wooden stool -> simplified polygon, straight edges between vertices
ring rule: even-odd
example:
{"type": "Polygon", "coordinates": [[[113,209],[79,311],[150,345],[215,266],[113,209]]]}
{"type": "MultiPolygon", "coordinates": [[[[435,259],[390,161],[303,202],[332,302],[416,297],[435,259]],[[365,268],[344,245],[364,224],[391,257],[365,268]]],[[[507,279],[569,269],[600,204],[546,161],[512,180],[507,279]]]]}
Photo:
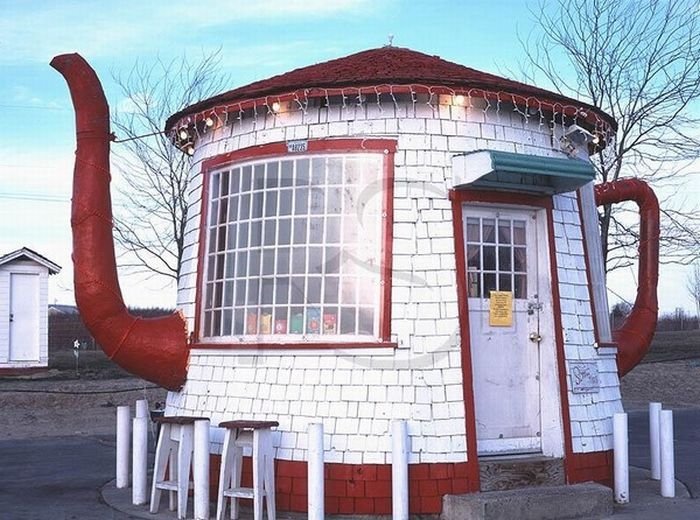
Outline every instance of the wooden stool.
{"type": "Polygon", "coordinates": [[[162,490],[169,490],[169,509],[173,512],[177,507],[177,515],[179,519],[186,519],[188,493],[190,486],[190,474],[193,451],[194,422],[206,418],[198,417],[176,416],[160,416],[152,420],[160,426],[160,430],[156,449],[151,494],[150,513],[158,513],[162,490]],[[168,469],[169,479],[165,479],[166,469],[168,469]]]}
{"type": "Polygon", "coordinates": [[[271,428],[277,427],[279,423],[275,421],[255,421],[235,420],[221,423],[218,427],[226,429],[222,453],[217,502],[217,520],[223,520],[226,507],[226,498],[231,498],[231,518],[235,520],[239,517],[238,498],[253,499],[254,515],[254,520],[262,520],[263,510],[263,497],[266,498],[268,520],[276,520],[275,499],[274,459],[271,435],[271,428]],[[252,462],[253,488],[240,487],[243,450],[244,447],[252,447],[252,462]]]}

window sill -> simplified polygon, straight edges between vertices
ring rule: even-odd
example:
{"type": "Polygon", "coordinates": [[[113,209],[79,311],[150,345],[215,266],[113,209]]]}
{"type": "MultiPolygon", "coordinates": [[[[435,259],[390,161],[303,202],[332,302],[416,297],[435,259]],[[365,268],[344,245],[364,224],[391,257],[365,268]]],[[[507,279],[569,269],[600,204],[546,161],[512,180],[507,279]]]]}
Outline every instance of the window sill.
{"type": "Polygon", "coordinates": [[[233,350],[242,350],[246,351],[255,350],[323,350],[335,349],[337,350],[348,349],[385,348],[396,349],[399,345],[395,342],[310,342],[268,342],[264,343],[250,342],[223,343],[209,342],[196,342],[189,345],[189,349],[210,349],[233,350]]]}

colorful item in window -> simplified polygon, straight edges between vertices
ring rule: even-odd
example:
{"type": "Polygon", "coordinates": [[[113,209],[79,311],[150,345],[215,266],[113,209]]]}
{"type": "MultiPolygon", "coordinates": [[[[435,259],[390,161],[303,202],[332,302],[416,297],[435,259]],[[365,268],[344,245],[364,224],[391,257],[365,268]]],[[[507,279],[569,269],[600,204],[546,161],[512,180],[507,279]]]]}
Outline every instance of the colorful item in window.
{"type": "Polygon", "coordinates": [[[303,313],[297,313],[292,316],[291,322],[290,333],[295,334],[303,334],[303,313]]]}
{"type": "Polygon", "coordinates": [[[257,312],[248,312],[246,322],[246,334],[257,334],[257,312]]]}
{"type": "Polygon", "coordinates": [[[287,320],[285,319],[276,319],[275,322],[274,329],[274,333],[277,334],[286,334],[287,332],[287,320]]]}
{"type": "Polygon", "coordinates": [[[307,334],[320,334],[320,310],[317,308],[310,308],[307,312],[307,325],[306,329],[307,334]]]}
{"type": "Polygon", "coordinates": [[[272,314],[268,312],[264,312],[266,313],[262,313],[260,320],[260,334],[272,334],[272,314]]]}
{"type": "Polygon", "coordinates": [[[337,330],[337,325],[336,327],[337,319],[336,314],[332,313],[324,313],[323,318],[323,334],[336,334],[337,330]]]}

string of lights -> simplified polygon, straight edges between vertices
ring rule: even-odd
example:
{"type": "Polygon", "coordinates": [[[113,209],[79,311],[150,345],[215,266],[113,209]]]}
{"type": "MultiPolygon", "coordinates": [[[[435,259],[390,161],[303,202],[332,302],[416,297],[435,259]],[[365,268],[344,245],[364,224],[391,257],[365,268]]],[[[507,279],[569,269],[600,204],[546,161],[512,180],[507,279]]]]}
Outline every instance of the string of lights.
{"type": "Polygon", "coordinates": [[[301,112],[305,116],[312,100],[321,100],[321,108],[332,108],[334,98],[340,100],[337,104],[340,110],[354,110],[374,105],[382,115],[386,109],[399,110],[400,102],[397,96],[406,96],[415,111],[418,104],[428,106],[434,115],[442,108],[457,107],[463,111],[468,122],[474,110],[480,110],[484,119],[493,114],[497,119],[509,112],[520,117],[525,128],[535,124],[540,129],[549,122],[550,132],[555,133],[559,127],[563,132],[568,124],[582,122],[591,128],[595,143],[611,143],[614,139],[615,131],[610,122],[588,107],[581,105],[568,104],[514,93],[477,88],[457,88],[416,84],[408,85],[379,84],[370,86],[333,88],[323,87],[307,88],[272,96],[268,95],[241,101],[220,104],[197,113],[184,116],[171,128],[170,137],[183,152],[194,155],[196,140],[209,131],[229,124],[229,114],[238,113],[232,124],[242,124],[248,116],[257,127],[260,117],[278,117],[285,113],[301,112]],[[391,101],[388,107],[381,94],[388,94],[391,101]]]}

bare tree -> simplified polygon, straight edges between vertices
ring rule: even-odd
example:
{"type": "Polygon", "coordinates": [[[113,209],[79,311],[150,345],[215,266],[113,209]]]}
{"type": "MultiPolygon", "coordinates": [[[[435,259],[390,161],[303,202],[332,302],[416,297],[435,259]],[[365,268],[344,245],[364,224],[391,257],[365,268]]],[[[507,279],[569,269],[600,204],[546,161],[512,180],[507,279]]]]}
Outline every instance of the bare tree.
{"type": "MultiPolygon", "coordinates": [[[[619,125],[616,139],[594,155],[593,160],[602,181],[613,181],[625,176],[638,176],[650,182],[662,195],[661,258],[663,262],[689,263],[698,257],[700,242],[700,217],[683,197],[683,188],[697,173],[688,171],[693,161],[700,157],[700,111],[698,105],[700,90],[700,11],[697,0],[540,0],[538,7],[530,10],[535,19],[535,29],[522,43],[527,56],[526,75],[531,82],[543,78],[560,92],[599,107],[616,119],[619,125]]],[[[600,220],[604,256],[608,270],[632,265],[637,256],[634,247],[638,242],[637,227],[624,208],[607,206],[602,209],[600,220]]]]}
{"type": "Polygon", "coordinates": [[[117,158],[116,165],[122,176],[119,191],[123,201],[116,209],[116,240],[123,250],[121,266],[138,272],[161,275],[175,279],[179,276],[183,249],[183,238],[187,216],[187,199],[191,158],[174,147],[162,130],[167,117],[187,106],[221,91],[225,85],[225,79],[219,72],[220,50],[192,62],[185,55],[166,62],[158,58],[154,64],[136,63],[127,75],[112,74],[124,100],[115,107],[111,118],[118,140],[113,149],[117,158]]]}
{"type": "Polygon", "coordinates": [[[700,328],[700,263],[694,263],[690,268],[690,273],[688,274],[686,287],[695,304],[696,310],[696,316],[698,320],[698,328],[700,328]]]}

